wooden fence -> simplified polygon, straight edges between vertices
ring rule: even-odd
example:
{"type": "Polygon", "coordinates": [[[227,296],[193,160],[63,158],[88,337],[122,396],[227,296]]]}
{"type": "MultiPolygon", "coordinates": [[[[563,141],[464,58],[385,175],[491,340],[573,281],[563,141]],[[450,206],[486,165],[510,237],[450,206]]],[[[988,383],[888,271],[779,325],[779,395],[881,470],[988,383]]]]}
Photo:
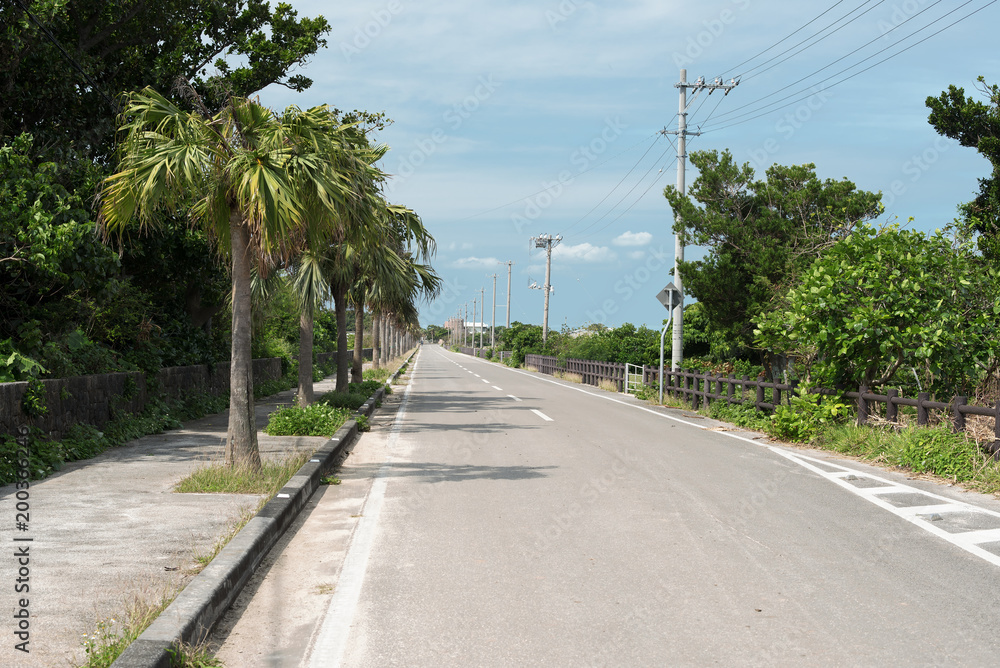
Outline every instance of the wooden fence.
{"type": "MultiPolygon", "coordinates": [[[[769,412],[782,403],[787,404],[798,383],[779,383],[750,378],[745,375],[739,378],[731,374],[723,376],[689,370],[664,371],[664,394],[690,404],[695,411],[703,404],[707,406],[713,401],[741,404],[751,403],[759,410],[769,412]]],[[[875,405],[884,405],[885,420],[896,423],[900,406],[916,408],[917,425],[927,425],[931,420],[931,411],[946,411],[955,432],[965,431],[967,415],[991,416],[994,421],[994,441],[982,447],[995,458],[1000,459],[1000,401],[989,407],[969,404],[966,396],[956,395],[949,402],[934,401],[929,393],[919,393],[916,398],[901,397],[897,389],[888,389],[882,395],[865,386],[861,386],[856,392],[822,388],[811,388],[810,393],[837,396],[852,400],[856,407],[858,424],[868,424],[875,405]]],[[[536,368],[540,372],[553,375],[557,372],[568,372],[580,374],[585,384],[598,385],[600,380],[612,381],[620,391],[624,391],[626,382],[626,366],[622,364],[573,359],[565,359],[561,365],[557,357],[530,354],[525,356],[525,365],[536,368]]],[[[643,385],[659,388],[659,367],[643,366],[643,385]]]]}
{"type": "MultiPolygon", "coordinates": [[[[486,359],[486,351],[489,349],[466,347],[459,347],[459,353],[486,359]]],[[[512,356],[512,351],[500,351],[498,350],[494,352],[493,360],[504,361],[512,356]]]]}

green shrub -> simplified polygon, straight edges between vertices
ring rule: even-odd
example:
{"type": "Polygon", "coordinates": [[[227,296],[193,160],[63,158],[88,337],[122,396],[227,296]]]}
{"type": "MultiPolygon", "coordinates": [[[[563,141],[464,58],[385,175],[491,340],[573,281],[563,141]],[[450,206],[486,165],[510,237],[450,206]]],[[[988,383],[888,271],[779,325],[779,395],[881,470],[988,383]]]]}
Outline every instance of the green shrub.
{"type": "Polygon", "coordinates": [[[836,400],[818,395],[810,395],[805,387],[799,388],[789,400],[789,405],[779,405],[772,416],[770,433],[778,438],[795,442],[809,442],[820,432],[841,421],[850,410],[850,407],[836,400]]]}
{"type": "Polygon", "coordinates": [[[332,436],[336,431],[350,416],[350,410],[335,407],[322,403],[316,403],[306,407],[296,407],[281,408],[270,415],[268,423],[264,430],[267,434],[277,436],[287,435],[296,436],[332,436]]]}
{"type": "Polygon", "coordinates": [[[367,381],[370,380],[378,381],[384,383],[388,378],[390,374],[390,369],[384,366],[377,368],[370,368],[363,371],[363,379],[367,381]]]}
{"type": "Polygon", "coordinates": [[[727,422],[754,431],[768,432],[772,424],[770,417],[756,408],[753,403],[733,404],[722,401],[716,401],[709,404],[709,416],[715,419],[727,422]]]}

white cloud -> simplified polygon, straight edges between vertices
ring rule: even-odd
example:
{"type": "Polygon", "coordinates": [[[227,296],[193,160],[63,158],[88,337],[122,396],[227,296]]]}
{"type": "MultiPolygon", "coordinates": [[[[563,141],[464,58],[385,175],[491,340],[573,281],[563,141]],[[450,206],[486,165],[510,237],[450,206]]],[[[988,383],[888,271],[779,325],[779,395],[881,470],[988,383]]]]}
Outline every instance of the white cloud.
{"type": "Polygon", "coordinates": [[[632,251],[628,253],[628,257],[633,260],[640,260],[646,257],[647,255],[646,251],[632,251]]]}
{"type": "Polygon", "coordinates": [[[615,253],[606,247],[598,246],[594,246],[588,242],[570,246],[564,245],[557,246],[553,251],[553,256],[559,259],[575,262],[599,263],[613,261],[617,257],[615,253]]]}
{"type": "Polygon", "coordinates": [[[497,258],[491,257],[486,258],[472,257],[457,259],[451,264],[455,268],[469,269],[482,268],[494,268],[498,265],[499,261],[497,258]]]}
{"type": "Polygon", "coordinates": [[[626,231],[614,239],[612,243],[617,246],[643,246],[647,245],[651,242],[653,237],[651,233],[645,232],[638,232],[634,233],[630,231],[626,231]]]}

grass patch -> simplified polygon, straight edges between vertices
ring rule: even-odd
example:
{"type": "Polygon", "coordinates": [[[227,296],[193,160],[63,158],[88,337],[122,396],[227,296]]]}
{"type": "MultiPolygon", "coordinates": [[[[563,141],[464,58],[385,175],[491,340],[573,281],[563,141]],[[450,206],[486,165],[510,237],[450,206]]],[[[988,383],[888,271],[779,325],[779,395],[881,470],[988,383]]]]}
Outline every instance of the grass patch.
{"type": "Polygon", "coordinates": [[[179,482],[174,491],[178,493],[218,493],[241,494],[262,494],[269,498],[274,496],[311,456],[311,452],[304,450],[297,450],[276,461],[265,460],[258,472],[236,467],[230,467],[221,462],[206,463],[179,482]]]}
{"type": "Polygon", "coordinates": [[[383,382],[376,380],[366,380],[360,383],[350,383],[347,392],[338,392],[334,391],[326,393],[319,399],[319,403],[338,408],[345,408],[353,411],[359,408],[380,388],[384,386],[383,382]]]}
{"type": "Polygon", "coordinates": [[[96,630],[91,634],[86,634],[83,639],[83,643],[86,659],[80,668],[105,668],[111,665],[120,655],[157,617],[172,601],[176,594],[161,593],[152,595],[142,592],[132,594],[125,600],[124,613],[120,618],[109,618],[98,622],[96,630]]]}
{"type": "Polygon", "coordinates": [[[382,366],[377,368],[371,368],[363,370],[363,380],[370,381],[378,381],[385,384],[392,372],[388,366],[382,366]]]}
{"type": "Polygon", "coordinates": [[[846,424],[833,427],[820,433],[810,444],[884,465],[902,467],[917,473],[933,474],[989,493],[1000,494],[1000,464],[987,456],[974,441],[962,434],[953,434],[948,426],[924,427],[906,427],[902,429],[880,428],[846,424]]]}
{"type": "Polygon", "coordinates": [[[610,392],[618,393],[618,386],[616,382],[606,379],[598,379],[598,388],[610,392]]]}
{"type": "Polygon", "coordinates": [[[218,659],[213,656],[206,643],[195,645],[180,642],[178,646],[167,650],[170,655],[170,662],[171,668],[224,668],[224,664],[218,659]]]}
{"type": "Polygon", "coordinates": [[[583,380],[582,375],[571,372],[557,371],[554,373],[554,377],[570,382],[582,384],[583,380]]]}

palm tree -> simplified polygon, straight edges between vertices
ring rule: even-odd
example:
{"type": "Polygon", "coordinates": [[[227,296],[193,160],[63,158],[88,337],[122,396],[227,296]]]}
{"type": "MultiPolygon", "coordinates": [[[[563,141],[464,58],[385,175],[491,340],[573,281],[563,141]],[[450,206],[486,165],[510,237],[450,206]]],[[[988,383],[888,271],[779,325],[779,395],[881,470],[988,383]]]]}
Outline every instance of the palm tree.
{"type": "Polygon", "coordinates": [[[104,181],[99,218],[106,233],[119,232],[137,216],[141,227],[156,227],[158,209],[176,210],[188,207],[192,225],[202,227],[224,252],[228,250],[232,268],[232,344],[229,425],[225,456],[228,465],[257,469],[260,465],[253,402],[251,351],[251,271],[254,264],[263,269],[282,264],[297,250],[303,237],[329,225],[332,211],[343,210],[354,197],[353,175],[366,173],[368,163],[348,142],[334,112],[324,105],[304,111],[292,106],[279,116],[255,101],[230,97],[222,110],[212,114],[195,98],[199,111],[186,111],[149,88],[130,94],[121,121],[122,141],[117,172],[104,181]]]}

